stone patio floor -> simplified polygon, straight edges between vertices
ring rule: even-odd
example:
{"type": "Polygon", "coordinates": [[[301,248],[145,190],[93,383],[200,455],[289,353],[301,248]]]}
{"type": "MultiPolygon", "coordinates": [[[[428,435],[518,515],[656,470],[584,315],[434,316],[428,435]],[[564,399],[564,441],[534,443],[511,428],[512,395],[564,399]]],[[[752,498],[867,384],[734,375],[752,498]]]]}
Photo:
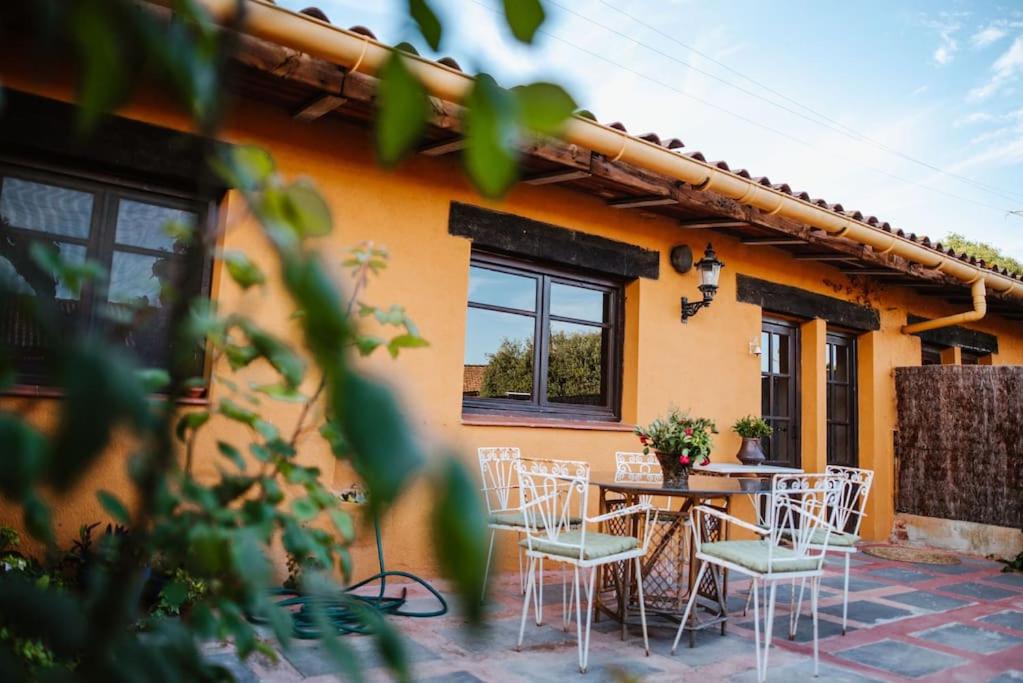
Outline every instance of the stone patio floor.
{"type": "MultiPolygon", "coordinates": [[[[839,560],[831,561],[822,587],[820,609],[820,680],[847,683],[875,681],[932,681],[1005,683],[1023,680],[1023,574],[1000,574],[1000,564],[963,555],[960,565],[938,566],[885,561],[860,553],[853,556],[848,635],[841,636],[841,577],[839,560]]],[[[404,634],[416,682],[547,681],[755,681],[752,619],[741,614],[748,586],[736,580],[729,583],[729,630],[724,637],[717,628],[699,632],[694,649],[687,648],[685,636],[676,655],[669,655],[675,628],[656,618],[650,620],[651,657],[644,656],[638,625],[622,643],[619,624],[604,617],[593,625],[588,674],[578,674],[574,623],[569,634],[562,631],[560,578],[549,572],[545,621],[540,628],[528,620],[522,652],[515,651],[521,605],[516,574],[503,575],[494,585],[488,605],[489,623],[483,632],[467,633],[460,618],[453,613],[434,619],[392,618],[404,634]]],[[[338,667],[315,641],[297,642],[275,662],[260,655],[239,663],[228,644],[209,644],[208,657],[230,667],[239,681],[319,682],[339,679],[338,667]]],[[[774,645],[770,655],[768,680],[797,681],[812,679],[811,621],[805,609],[795,641],[787,640],[787,589],[779,588],[774,645]]],[[[368,637],[348,636],[347,640],[361,656],[369,680],[391,680],[368,637]]],[[[429,610],[434,603],[418,588],[409,590],[410,609],[429,610]]]]}

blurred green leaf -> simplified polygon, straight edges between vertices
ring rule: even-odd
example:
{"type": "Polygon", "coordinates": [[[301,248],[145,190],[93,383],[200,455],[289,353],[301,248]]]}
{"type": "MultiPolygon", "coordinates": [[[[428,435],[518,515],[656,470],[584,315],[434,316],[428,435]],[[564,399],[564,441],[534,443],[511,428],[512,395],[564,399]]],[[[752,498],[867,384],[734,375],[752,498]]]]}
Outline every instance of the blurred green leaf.
{"type": "Polygon", "coordinates": [[[205,410],[196,410],[184,414],[178,421],[175,430],[176,437],[181,441],[186,441],[190,432],[194,432],[210,420],[211,414],[205,410]]]}
{"type": "Polygon", "coordinates": [[[247,289],[255,285],[263,285],[266,281],[265,276],[260,268],[243,253],[238,251],[228,251],[223,254],[223,260],[232,279],[243,289],[247,289]]]}
{"type": "Polygon", "coordinates": [[[245,471],[246,467],[245,461],[240,452],[235,446],[223,441],[217,441],[217,447],[219,452],[226,457],[241,471],[245,471]]]}
{"type": "Polygon", "coordinates": [[[118,25],[111,10],[114,3],[107,3],[100,0],[81,0],[72,4],[72,10],[68,19],[72,37],[76,44],[80,70],[79,97],[79,124],[83,130],[89,130],[95,125],[101,114],[114,108],[120,101],[126,89],[128,77],[126,67],[132,63],[122,51],[131,39],[128,35],[119,35],[118,25]]]}
{"type": "Polygon", "coordinates": [[[467,138],[463,156],[469,176],[480,192],[489,197],[499,197],[516,181],[518,172],[517,153],[516,100],[508,91],[500,87],[489,74],[479,74],[465,102],[464,124],[467,138]]]}
{"type": "Polygon", "coordinates": [[[97,491],[97,498],[104,510],[119,523],[126,525],[130,524],[131,520],[129,512],[125,506],[115,495],[108,491],[104,490],[97,491]]]}
{"type": "Polygon", "coordinates": [[[266,384],[253,386],[253,390],[263,394],[273,399],[285,402],[302,403],[308,400],[308,397],[303,394],[293,387],[288,386],[285,384],[276,383],[278,384],[266,384]]]}
{"type": "Polygon", "coordinates": [[[65,286],[76,296],[80,294],[82,287],[86,282],[102,280],[106,278],[106,271],[98,262],[88,259],[82,262],[77,262],[65,259],[61,255],[60,250],[51,244],[45,242],[33,241],[29,247],[30,255],[36,265],[56,279],[65,286]]]}
{"type": "Polygon", "coordinates": [[[331,509],[329,513],[330,518],[345,542],[350,542],[354,540],[355,536],[355,527],[351,515],[341,510],[335,509],[331,509]]]}
{"type": "Polygon", "coordinates": [[[337,407],[339,423],[351,448],[350,458],[355,469],[367,486],[370,494],[370,505],[376,511],[382,510],[394,500],[408,481],[423,465],[424,457],[417,440],[413,435],[391,391],[381,384],[349,371],[337,388],[337,392],[332,398],[332,404],[337,407]]]}
{"type": "Polygon", "coordinates": [[[437,16],[426,0],[409,0],[408,5],[408,13],[414,20],[419,28],[420,32],[429,45],[434,50],[439,50],[442,34],[442,26],[437,16]]]}
{"type": "Polygon", "coordinates": [[[450,580],[462,598],[460,603],[471,623],[480,624],[483,617],[482,604],[479,597],[484,593],[483,579],[485,572],[487,547],[486,542],[487,523],[476,484],[462,463],[455,456],[449,456],[442,463],[436,475],[437,498],[432,516],[434,545],[442,573],[450,580]]]}
{"type": "Polygon", "coordinates": [[[538,82],[513,88],[512,92],[518,101],[519,117],[522,126],[532,131],[546,135],[556,135],[561,133],[567,120],[571,117],[577,105],[570,95],[561,87],[552,83],[538,82]]]}
{"type": "Polygon", "coordinates": [[[297,519],[304,522],[312,519],[318,514],[319,510],[315,504],[307,498],[299,498],[292,501],[292,510],[297,519]]]}
{"type": "Polygon", "coordinates": [[[292,227],[301,237],[316,237],[326,235],[330,233],[332,226],[331,212],[322,195],[311,183],[305,180],[298,180],[285,188],[284,197],[285,216],[292,227]]]}
{"type": "Polygon", "coordinates": [[[278,371],[289,386],[293,388],[300,384],[305,372],[305,364],[295,351],[286,343],[264,331],[252,324],[247,324],[245,328],[246,333],[257,352],[266,358],[269,363],[278,371]]]}
{"type": "Polygon", "coordinates": [[[161,597],[171,608],[180,608],[187,598],[188,594],[188,589],[186,585],[177,581],[173,581],[166,584],[161,591],[161,597]]]}
{"type": "Polygon", "coordinates": [[[380,81],[377,89],[376,142],[378,158],[386,166],[393,166],[421,139],[430,111],[430,106],[425,88],[409,70],[401,54],[394,50],[378,73],[380,81]]]}
{"type": "Polygon", "coordinates": [[[147,393],[155,393],[169,386],[171,379],[169,374],[166,370],[158,368],[148,368],[136,370],[136,375],[142,384],[143,390],[147,393]]]}
{"type": "Polygon", "coordinates": [[[51,511],[48,505],[32,492],[23,499],[23,517],[26,530],[33,538],[48,543],[53,540],[52,519],[51,511]]]}
{"type": "Polygon", "coordinates": [[[0,611],[6,624],[17,624],[17,634],[20,638],[42,640],[56,654],[61,657],[76,656],[86,644],[89,634],[88,623],[80,602],[68,591],[39,588],[28,581],[8,576],[0,584],[0,611]]]}
{"type": "Polygon", "coordinates": [[[384,339],[376,336],[360,335],[355,338],[355,344],[361,356],[369,356],[373,351],[386,343],[384,339]]]}
{"type": "Polygon", "coordinates": [[[229,398],[225,398],[221,400],[218,411],[227,418],[250,426],[253,426],[259,418],[258,414],[252,411],[243,408],[229,398]]]}
{"type": "Polygon", "coordinates": [[[417,348],[429,346],[429,342],[418,336],[410,334],[405,334],[394,337],[390,340],[387,345],[389,353],[393,357],[397,357],[401,348],[417,348]]]}
{"type": "Polygon", "coordinates": [[[503,0],[503,4],[506,21],[516,39],[527,44],[532,43],[536,32],[545,20],[545,13],[540,0],[503,0]]]}
{"type": "Polygon", "coordinates": [[[236,145],[220,149],[219,155],[212,160],[212,164],[222,177],[230,186],[247,191],[255,190],[269,181],[275,170],[275,164],[271,154],[261,147],[249,145],[236,145]]]}

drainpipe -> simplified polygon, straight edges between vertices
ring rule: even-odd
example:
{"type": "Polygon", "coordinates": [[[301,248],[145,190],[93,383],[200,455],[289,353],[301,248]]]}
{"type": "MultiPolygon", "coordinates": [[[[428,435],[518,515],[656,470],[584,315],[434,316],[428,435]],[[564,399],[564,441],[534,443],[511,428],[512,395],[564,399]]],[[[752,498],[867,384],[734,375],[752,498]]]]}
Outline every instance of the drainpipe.
{"type": "MultiPolygon", "coordinates": [[[[870,247],[879,254],[892,253],[928,268],[935,269],[974,287],[975,307],[980,293],[980,305],[967,315],[979,317],[983,315],[984,287],[990,287],[993,292],[1023,300],[1023,284],[1011,278],[949,257],[912,241],[782,192],[586,118],[575,116],[568,121],[562,136],[564,140],[605,156],[683,182],[698,189],[710,190],[743,204],[757,208],[769,215],[779,215],[870,247]]],[[[286,10],[264,0],[244,0],[245,21],[242,30],[248,34],[331,62],[351,71],[373,74],[385,63],[393,48],[361,34],[355,33],[307,15],[286,10]]],[[[422,57],[408,55],[408,67],[420,80],[431,96],[460,103],[474,83],[472,76],[422,57]]],[[[225,22],[232,18],[241,4],[235,0],[197,0],[217,21],[225,22]]],[[[151,0],[156,4],[173,8],[174,0],[151,0]]]]}
{"type": "Polygon", "coordinates": [[[978,320],[985,316],[987,307],[985,282],[983,278],[979,278],[970,286],[973,300],[973,310],[958,314],[904,326],[901,331],[905,334],[913,334],[978,320]]]}

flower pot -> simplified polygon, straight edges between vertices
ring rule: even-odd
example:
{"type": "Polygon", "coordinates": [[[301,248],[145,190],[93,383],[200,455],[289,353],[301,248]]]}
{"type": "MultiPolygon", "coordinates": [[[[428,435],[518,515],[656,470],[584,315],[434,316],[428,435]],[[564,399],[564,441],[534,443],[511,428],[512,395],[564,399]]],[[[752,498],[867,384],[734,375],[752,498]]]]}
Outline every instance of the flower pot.
{"type": "Polygon", "coordinates": [[[736,455],[737,459],[744,465],[759,465],[764,463],[766,459],[761,447],[761,442],[759,438],[751,437],[743,437],[741,446],[736,455]]]}
{"type": "Polygon", "coordinates": [[[658,451],[654,452],[661,466],[664,488],[685,488],[688,484],[688,479],[690,467],[682,465],[679,461],[679,456],[658,451]]]}

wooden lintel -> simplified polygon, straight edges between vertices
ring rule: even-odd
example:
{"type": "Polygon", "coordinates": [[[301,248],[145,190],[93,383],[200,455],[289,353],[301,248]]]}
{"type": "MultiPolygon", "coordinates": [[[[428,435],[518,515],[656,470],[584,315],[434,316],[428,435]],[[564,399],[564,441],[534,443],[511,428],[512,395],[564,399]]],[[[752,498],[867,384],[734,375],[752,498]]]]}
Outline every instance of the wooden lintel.
{"type": "Polygon", "coordinates": [[[858,257],[846,254],[801,254],[793,256],[795,260],[804,261],[839,262],[848,262],[857,260],[858,257]]]}
{"type": "Polygon", "coordinates": [[[583,178],[590,177],[591,173],[587,170],[575,169],[566,169],[536,174],[524,178],[523,182],[532,185],[544,185],[575,180],[583,178]]]}
{"type": "Polygon", "coordinates": [[[608,207],[621,209],[668,205],[677,203],[673,197],[669,196],[661,196],[656,195],[652,196],[634,197],[607,201],[608,207]]]}
{"type": "Polygon", "coordinates": [[[684,229],[703,229],[726,228],[746,227],[751,224],[747,221],[724,219],[718,220],[706,220],[680,221],[678,226],[684,229]]]}
{"type": "Polygon", "coordinates": [[[802,245],[806,244],[806,240],[798,237],[790,237],[781,236],[777,237],[746,238],[741,240],[742,244],[754,246],[771,246],[794,245],[802,245]]]}
{"type": "Polygon", "coordinates": [[[437,142],[430,143],[420,147],[419,152],[428,156],[441,156],[453,152],[462,150],[466,143],[465,138],[460,137],[453,139],[449,139],[437,142]]]}
{"type": "Polygon", "coordinates": [[[294,119],[306,121],[311,121],[319,118],[345,104],[348,100],[343,97],[328,94],[320,96],[309,102],[303,106],[292,115],[294,119]]]}

